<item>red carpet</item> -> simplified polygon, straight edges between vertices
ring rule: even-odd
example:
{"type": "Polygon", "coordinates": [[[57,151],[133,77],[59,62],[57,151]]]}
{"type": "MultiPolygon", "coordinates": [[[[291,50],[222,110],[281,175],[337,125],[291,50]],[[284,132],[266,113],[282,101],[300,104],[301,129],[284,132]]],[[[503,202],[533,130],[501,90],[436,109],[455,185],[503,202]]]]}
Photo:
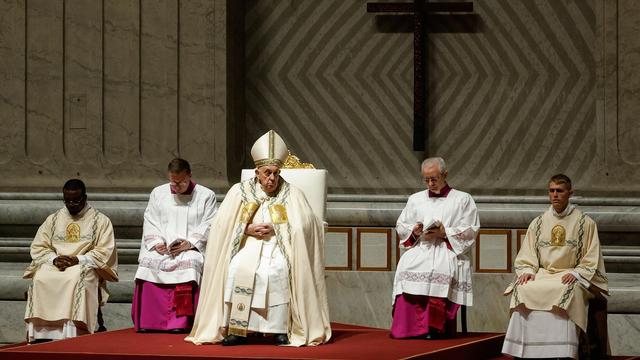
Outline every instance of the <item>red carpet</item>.
{"type": "Polygon", "coordinates": [[[192,360],[209,359],[403,359],[480,359],[495,358],[499,356],[504,335],[492,333],[473,333],[452,339],[440,340],[396,340],[389,338],[388,330],[377,329],[340,324],[333,324],[333,337],[331,342],[322,346],[293,348],[273,346],[270,338],[250,338],[249,345],[230,347],[224,347],[220,345],[207,345],[197,346],[183,341],[185,334],[135,333],[132,328],[83,336],[76,338],[32,345],[22,345],[0,349],[0,359],[63,359],[67,360],[84,359],[98,360],[125,359],[138,360],[165,359],[169,360],[186,359],[192,360]]]}

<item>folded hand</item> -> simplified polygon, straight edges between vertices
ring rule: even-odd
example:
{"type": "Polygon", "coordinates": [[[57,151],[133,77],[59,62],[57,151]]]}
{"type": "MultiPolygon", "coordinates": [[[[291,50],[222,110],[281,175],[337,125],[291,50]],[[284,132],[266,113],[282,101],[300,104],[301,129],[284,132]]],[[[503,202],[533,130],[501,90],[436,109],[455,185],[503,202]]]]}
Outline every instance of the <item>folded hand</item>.
{"type": "Polygon", "coordinates": [[[78,258],[75,256],[70,256],[60,255],[53,260],[53,264],[61,271],[63,271],[67,268],[71,266],[77,265],[79,262],[78,258]]]}
{"type": "Polygon", "coordinates": [[[248,235],[260,239],[274,235],[275,233],[273,226],[270,224],[263,223],[261,224],[249,224],[245,232],[248,235]]]}
{"type": "Polygon", "coordinates": [[[191,249],[192,248],[192,244],[188,241],[183,239],[178,241],[174,242],[169,249],[169,252],[172,257],[174,257],[183,252],[191,249]]]}

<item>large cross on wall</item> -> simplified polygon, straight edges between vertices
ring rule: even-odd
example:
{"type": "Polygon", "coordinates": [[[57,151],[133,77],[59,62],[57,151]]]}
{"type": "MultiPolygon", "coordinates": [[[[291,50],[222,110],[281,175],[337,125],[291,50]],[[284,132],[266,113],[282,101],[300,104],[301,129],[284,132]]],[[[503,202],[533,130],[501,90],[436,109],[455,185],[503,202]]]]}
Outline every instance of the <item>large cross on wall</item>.
{"type": "Polygon", "coordinates": [[[428,143],[427,105],[427,69],[426,62],[427,58],[426,43],[427,24],[426,19],[428,13],[468,13],[473,12],[473,2],[430,2],[427,0],[414,0],[413,2],[407,3],[367,3],[367,12],[374,13],[412,13],[414,21],[414,117],[413,151],[425,151],[428,143]]]}

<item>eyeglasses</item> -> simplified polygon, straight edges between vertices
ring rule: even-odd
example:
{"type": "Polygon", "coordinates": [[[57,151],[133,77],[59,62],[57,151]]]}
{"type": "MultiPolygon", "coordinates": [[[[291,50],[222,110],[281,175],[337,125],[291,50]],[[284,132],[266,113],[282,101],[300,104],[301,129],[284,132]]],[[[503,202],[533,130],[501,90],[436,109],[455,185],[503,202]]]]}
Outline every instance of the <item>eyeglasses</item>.
{"type": "Polygon", "coordinates": [[[426,183],[434,182],[434,183],[438,182],[441,178],[441,176],[437,176],[439,177],[423,177],[423,181],[426,183]]]}
{"type": "Polygon", "coordinates": [[[85,196],[84,196],[77,200],[63,200],[63,202],[65,205],[69,205],[73,206],[81,204],[85,199],[85,196]]]}

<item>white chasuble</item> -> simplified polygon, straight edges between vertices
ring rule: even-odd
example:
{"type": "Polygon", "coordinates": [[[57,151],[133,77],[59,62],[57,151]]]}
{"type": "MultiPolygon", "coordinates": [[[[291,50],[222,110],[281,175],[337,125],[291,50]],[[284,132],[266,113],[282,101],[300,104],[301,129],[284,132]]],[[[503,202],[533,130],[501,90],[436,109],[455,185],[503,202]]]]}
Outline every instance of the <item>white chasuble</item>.
{"type": "Polygon", "coordinates": [[[464,192],[452,189],[446,197],[430,197],[426,190],[411,195],[397,222],[396,230],[402,245],[412,234],[412,230],[416,223],[428,223],[435,221],[443,224],[451,249],[447,248],[447,243],[441,240],[427,241],[421,237],[402,255],[398,264],[394,281],[393,302],[396,296],[403,293],[446,298],[455,303],[463,305],[472,305],[472,285],[470,260],[468,255],[480,226],[476,206],[471,196],[464,192]]]}
{"type": "MultiPolygon", "coordinates": [[[[324,273],[324,235],[321,223],[312,210],[302,192],[282,179],[277,195],[267,199],[261,196],[259,185],[254,178],[234,185],[226,195],[212,224],[215,231],[210,232],[205,261],[199,304],[192,330],[186,340],[198,344],[219,342],[226,336],[230,318],[228,307],[249,311],[249,305],[234,302],[234,293],[238,287],[238,273],[245,270],[244,249],[249,243],[262,241],[260,253],[247,273],[255,273],[255,283],[245,292],[257,294],[255,298],[251,297],[251,311],[248,327],[252,328],[251,319],[255,317],[254,313],[286,319],[286,329],[291,346],[318,345],[327,342],[331,336],[324,273]],[[269,222],[273,223],[275,234],[266,242],[243,235],[248,222],[269,222]],[[250,211],[250,203],[265,206],[267,210],[250,211]]],[[[256,328],[263,329],[263,325],[256,324],[256,328]]]]}
{"type": "Polygon", "coordinates": [[[149,202],[144,214],[143,235],[139,258],[139,266],[134,278],[160,284],[175,284],[193,281],[199,284],[203,266],[204,252],[206,247],[210,224],[216,212],[216,197],[214,192],[207,188],[196,184],[191,194],[187,195],[171,193],[170,184],[164,184],[153,189],[150,196],[149,202]],[[173,242],[183,239],[189,241],[195,249],[183,252],[174,257],[168,254],[160,254],[153,248],[158,244],[163,243],[169,248],[173,242]]]}
{"type": "Polygon", "coordinates": [[[117,254],[112,225],[108,218],[87,204],[80,214],[73,216],[64,208],[49,216],[39,228],[31,246],[31,256],[33,260],[22,277],[32,279],[32,283],[29,287],[25,319],[30,336],[35,332],[43,331],[51,338],[61,338],[76,334],[75,327],[90,333],[95,331],[100,292],[102,304],[106,303],[108,296],[105,281],[118,281],[117,268],[117,254]],[[53,265],[53,259],[61,255],[78,257],[80,263],[61,271],[53,265]]]}

